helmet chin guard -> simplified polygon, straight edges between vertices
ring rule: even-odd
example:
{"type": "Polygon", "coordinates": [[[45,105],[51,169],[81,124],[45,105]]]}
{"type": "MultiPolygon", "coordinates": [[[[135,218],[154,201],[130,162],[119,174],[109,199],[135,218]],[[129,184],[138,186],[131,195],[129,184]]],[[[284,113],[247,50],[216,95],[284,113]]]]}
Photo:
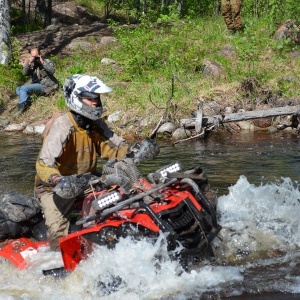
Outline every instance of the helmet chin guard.
{"type": "Polygon", "coordinates": [[[107,93],[113,91],[108,86],[96,77],[85,75],[76,74],[66,79],[63,87],[64,91],[65,98],[66,104],[71,110],[93,121],[97,120],[102,116],[103,110],[100,98],[100,94],[107,93]],[[88,98],[99,98],[99,107],[91,107],[84,103],[81,99],[85,97],[88,98]]]}

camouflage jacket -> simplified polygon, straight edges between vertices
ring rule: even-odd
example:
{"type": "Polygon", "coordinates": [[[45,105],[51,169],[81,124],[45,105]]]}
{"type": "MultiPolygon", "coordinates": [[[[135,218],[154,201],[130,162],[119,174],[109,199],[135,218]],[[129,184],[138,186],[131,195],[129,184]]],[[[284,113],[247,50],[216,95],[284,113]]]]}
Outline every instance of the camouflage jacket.
{"type": "Polygon", "coordinates": [[[56,78],[54,77],[55,67],[54,63],[50,60],[45,58],[43,64],[35,64],[33,63],[29,64],[25,64],[23,67],[23,75],[25,75],[30,76],[31,80],[31,83],[39,83],[43,85],[46,94],[49,94],[57,89],[58,89],[58,82],[56,78]]]}

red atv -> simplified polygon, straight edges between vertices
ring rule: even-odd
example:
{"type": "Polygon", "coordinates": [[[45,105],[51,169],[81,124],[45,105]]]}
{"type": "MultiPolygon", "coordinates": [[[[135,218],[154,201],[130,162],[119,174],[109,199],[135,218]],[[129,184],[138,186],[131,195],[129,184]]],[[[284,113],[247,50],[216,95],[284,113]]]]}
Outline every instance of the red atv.
{"type": "MultiPolygon", "coordinates": [[[[45,275],[51,274],[56,275],[74,270],[82,259],[86,259],[91,252],[94,244],[107,246],[109,248],[113,248],[119,239],[130,236],[135,240],[143,238],[155,241],[161,232],[165,233],[170,253],[181,244],[182,250],[175,258],[184,261],[187,257],[200,258],[206,255],[213,255],[210,243],[217,235],[221,228],[217,223],[216,213],[214,204],[205,196],[209,186],[203,172],[199,167],[183,172],[180,163],[175,163],[150,174],[146,177],[142,176],[131,158],[127,158],[119,162],[109,161],[103,168],[103,175],[99,177],[89,176],[88,184],[83,201],[75,204],[81,209],[80,217],[74,215],[71,228],[72,232],[60,240],[60,247],[64,265],[62,268],[43,271],[45,275]]],[[[47,241],[36,241],[29,237],[22,237],[17,239],[4,240],[0,247],[0,256],[9,260],[20,268],[26,268],[26,254],[42,245],[47,245],[47,241]]],[[[64,193],[64,185],[54,188],[57,193],[64,193]]],[[[77,174],[76,178],[82,183],[82,176],[77,174]]]]}

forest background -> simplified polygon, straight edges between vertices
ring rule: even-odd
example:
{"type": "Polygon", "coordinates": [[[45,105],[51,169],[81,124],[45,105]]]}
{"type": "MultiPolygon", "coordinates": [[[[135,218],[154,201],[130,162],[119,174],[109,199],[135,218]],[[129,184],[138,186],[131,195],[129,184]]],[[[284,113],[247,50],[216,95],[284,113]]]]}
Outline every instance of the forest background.
{"type": "MultiPolygon", "coordinates": [[[[72,2],[84,7],[91,15],[95,16],[110,29],[117,42],[105,48],[94,47],[76,49],[68,56],[55,55],[50,57],[56,64],[56,76],[61,83],[70,75],[78,73],[86,73],[97,76],[113,88],[114,92],[105,98],[109,113],[119,110],[127,113],[122,122],[133,122],[137,118],[150,118],[149,122],[155,124],[162,115],[176,122],[182,117],[190,116],[197,107],[200,101],[226,103],[236,109],[243,108],[252,109],[263,102],[278,96],[282,99],[299,101],[299,76],[300,72],[299,37],[300,33],[296,31],[279,39],[274,38],[275,32],[282,23],[291,18],[298,27],[300,19],[300,8],[298,0],[243,0],[242,17],[244,26],[243,31],[234,35],[228,34],[220,9],[220,2],[216,0],[191,0],[185,1],[163,0],[134,0],[130,1],[100,0],[77,0],[72,2]],[[220,76],[206,76],[204,71],[205,67],[204,60],[209,60],[220,66],[223,71],[220,76]],[[112,59],[118,67],[102,64],[101,59],[105,57],[112,59]],[[253,84],[250,92],[242,88],[247,82],[253,84]],[[224,50],[229,49],[230,55],[224,55],[224,50]]],[[[42,31],[51,24],[53,8],[62,1],[56,0],[6,1],[9,7],[9,40],[5,41],[9,50],[9,62],[0,65],[0,112],[5,114],[12,102],[16,103],[15,88],[28,80],[21,75],[20,53],[22,46],[15,37],[21,33],[42,31]]],[[[32,121],[50,117],[57,111],[66,110],[62,90],[47,99],[37,99],[30,110],[21,116],[19,120],[26,119],[32,121]]],[[[89,42],[96,45],[99,40],[90,38],[89,42]]],[[[65,19],[72,27],[75,21],[65,19]]],[[[0,7],[0,12],[3,16],[4,8],[0,7]]]]}

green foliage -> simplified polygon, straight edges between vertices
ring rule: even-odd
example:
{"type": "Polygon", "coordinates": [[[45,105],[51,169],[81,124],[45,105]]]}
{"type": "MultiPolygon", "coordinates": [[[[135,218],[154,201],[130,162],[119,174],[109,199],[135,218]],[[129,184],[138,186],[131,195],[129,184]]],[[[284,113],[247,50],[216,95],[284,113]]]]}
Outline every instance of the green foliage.
{"type": "Polygon", "coordinates": [[[194,22],[175,23],[161,22],[156,28],[150,23],[144,23],[133,31],[128,32],[124,29],[117,29],[116,34],[118,39],[122,45],[122,51],[114,53],[114,57],[121,59],[125,68],[124,76],[128,79],[143,78],[147,79],[150,76],[144,76],[149,72],[156,70],[166,77],[170,77],[173,73],[189,71],[193,68],[193,64],[190,59],[196,59],[199,54],[204,53],[201,43],[197,43],[192,33],[187,33],[192,30],[194,34],[198,35],[197,29],[192,29],[194,22]],[[182,39],[182,36],[186,36],[186,39],[182,39]]]}
{"type": "Polygon", "coordinates": [[[19,69],[14,68],[10,68],[9,66],[4,65],[0,65],[0,84],[1,88],[5,88],[11,90],[15,90],[16,86],[23,81],[24,78],[19,67],[19,69]]]}
{"type": "MultiPolygon", "coordinates": [[[[157,21],[159,22],[163,19],[171,18],[173,20],[176,18],[194,18],[211,16],[220,14],[220,1],[218,0],[210,1],[212,0],[195,0],[176,2],[178,1],[162,1],[158,2],[154,0],[145,1],[123,1],[101,0],[87,1],[89,0],[78,0],[79,3],[88,7],[93,12],[98,6],[98,13],[100,7],[105,13],[105,17],[122,16],[128,20],[128,16],[141,21],[146,16],[152,22],[157,21]]],[[[243,16],[248,18],[257,17],[266,17],[276,24],[284,19],[291,18],[299,20],[300,12],[299,0],[243,0],[243,16]]]]}
{"type": "MultiPolygon", "coordinates": [[[[219,86],[230,89],[239,85],[246,78],[253,78],[262,85],[281,90],[283,94],[291,97],[299,95],[299,90],[296,86],[297,80],[287,80],[287,78],[299,77],[299,60],[289,61],[287,57],[290,51],[299,51],[299,47],[289,39],[274,40],[273,35],[279,23],[285,21],[287,16],[297,19],[300,13],[296,0],[243,0],[243,14],[244,31],[235,35],[228,35],[224,21],[218,10],[217,1],[205,0],[200,1],[194,0],[182,2],[183,6],[180,12],[174,1],[168,1],[168,6],[161,4],[166,2],[147,1],[147,11],[142,13],[143,8],[136,6],[138,2],[131,0],[126,2],[102,0],[93,1],[81,0],[90,10],[97,6],[101,10],[108,9],[111,17],[107,22],[119,42],[102,48],[92,47],[96,40],[88,40],[92,45],[91,49],[77,49],[68,57],[52,57],[56,64],[56,76],[62,83],[65,78],[77,73],[86,73],[98,76],[109,85],[113,87],[114,92],[109,95],[109,107],[114,106],[118,109],[151,110],[165,108],[169,100],[174,107],[179,106],[180,112],[186,115],[197,106],[196,98],[204,96],[205,99],[214,99],[219,86]],[[203,76],[202,71],[204,58],[217,63],[224,69],[224,75],[219,77],[203,76]],[[127,22],[132,18],[137,18],[139,22],[135,27],[119,26],[120,19],[127,22]],[[104,56],[116,61],[117,65],[102,65],[101,60],[104,56]],[[232,46],[232,57],[225,56],[221,50],[228,46],[232,46]]],[[[22,79],[19,65],[16,62],[0,74],[0,81],[14,92],[16,86],[22,79]]],[[[64,109],[66,104],[60,94],[56,104],[59,109],[64,109]]],[[[240,101],[240,94],[233,92],[229,99],[240,101]]],[[[16,53],[19,45],[15,45],[16,53]]]]}
{"type": "Polygon", "coordinates": [[[11,50],[10,67],[13,69],[18,69],[20,70],[21,68],[19,60],[20,58],[20,50],[21,50],[19,41],[15,38],[14,39],[13,32],[14,28],[12,25],[11,29],[10,42],[11,50]]]}
{"type": "Polygon", "coordinates": [[[56,104],[57,108],[61,110],[62,110],[66,109],[67,105],[66,107],[65,99],[62,97],[61,97],[57,99],[56,104]]]}
{"type": "MultiPolygon", "coordinates": [[[[122,84],[113,86],[114,92],[110,97],[110,106],[115,102],[124,109],[132,109],[145,110],[151,107],[165,107],[168,100],[172,97],[172,103],[180,105],[182,112],[196,105],[194,99],[200,94],[205,94],[209,98],[213,98],[213,89],[219,85],[230,85],[238,83],[249,77],[255,78],[260,84],[283,88],[284,94],[296,94],[290,88],[292,84],[286,82],[279,84],[273,79],[288,73],[281,65],[285,65],[285,53],[291,50],[288,40],[275,41],[272,37],[276,27],[269,18],[258,18],[244,19],[246,25],[243,33],[239,33],[233,36],[228,36],[223,18],[221,16],[201,19],[176,20],[166,15],[160,15],[159,22],[153,23],[146,17],[142,18],[142,23],[134,29],[118,26],[111,22],[111,26],[117,39],[118,43],[108,49],[94,50],[94,52],[80,50],[69,57],[57,60],[57,72],[62,80],[71,74],[80,73],[88,73],[98,76],[111,86],[116,82],[122,82],[122,84]],[[202,77],[203,59],[214,61],[221,65],[227,76],[218,78],[202,77]],[[108,57],[116,61],[120,67],[119,71],[111,66],[101,65],[100,62],[102,57],[108,57]],[[220,50],[230,43],[234,50],[234,58],[229,58],[220,54],[220,50]],[[171,77],[176,76],[174,91],[171,96],[171,77]]],[[[233,100],[240,95],[234,94],[233,100]]],[[[59,105],[65,105],[63,101],[59,105]]]]}
{"type": "Polygon", "coordinates": [[[294,19],[299,22],[300,18],[300,8],[298,0],[243,0],[243,16],[249,17],[262,17],[270,19],[274,24],[278,24],[290,18],[294,19]]]}
{"type": "Polygon", "coordinates": [[[38,30],[42,30],[43,28],[44,27],[40,24],[28,24],[24,25],[16,25],[15,24],[13,33],[16,34],[24,33],[38,30]]]}
{"type": "Polygon", "coordinates": [[[83,74],[85,73],[85,69],[82,65],[81,63],[77,63],[79,64],[72,65],[67,68],[67,73],[72,74],[83,74]]]}

